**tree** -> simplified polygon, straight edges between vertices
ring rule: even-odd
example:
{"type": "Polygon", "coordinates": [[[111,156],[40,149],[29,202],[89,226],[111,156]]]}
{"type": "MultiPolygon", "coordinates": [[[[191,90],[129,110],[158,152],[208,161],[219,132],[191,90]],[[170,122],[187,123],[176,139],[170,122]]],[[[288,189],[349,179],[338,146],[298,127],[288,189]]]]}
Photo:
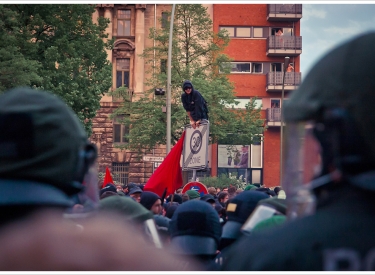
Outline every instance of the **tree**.
{"type": "Polygon", "coordinates": [[[24,85],[49,91],[61,97],[75,112],[84,125],[88,133],[91,133],[92,120],[100,106],[100,99],[111,86],[111,66],[107,59],[106,48],[110,49],[112,41],[103,42],[103,39],[108,37],[104,32],[110,20],[100,17],[97,25],[92,22],[93,5],[75,4],[68,5],[64,4],[36,5],[9,4],[0,6],[0,36],[1,40],[0,61],[0,88],[1,92],[13,87],[24,85]]]}
{"type": "MultiPolygon", "coordinates": [[[[210,127],[210,142],[216,142],[226,139],[228,133],[233,133],[231,142],[239,144],[250,144],[254,135],[260,135],[263,131],[263,121],[260,117],[260,110],[256,108],[254,99],[249,103],[245,111],[239,112],[227,106],[231,104],[236,104],[233,84],[228,81],[227,74],[230,70],[226,65],[231,59],[222,53],[229,42],[229,36],[223,30],[215,34],[212,30],[212,21],[209,17],[206,8],[198,4],[183,4],[176,5],[173,36],[172,55],[171,112],[172,144],[178,140],[185,126],[189,121],[181,103],[182,84],[184,80],[188,79],[192,81],[194,88],[199,90],[208,103],[210,127]]],[[[155,40],[155,47],[146,48],[142,56],[151,69],[148,73],[152,76],[146,80],[147,87],[152,87],[137,101],[117,109],[113,115],[128,113],[129,115],[123,121],[127,126],[131,125],[131,130],[129,134],[129,143],[123,146],[124,148],[140,152],[149,150],[158,145],[166,144],[166,115],[161,108],[166,105],[165,96],[153,96],[155,88],[166,88],[167,82],[166,65],[169,37],[169,27],[158,29],[151,28],[149,38],[155,40]]]]}
{"type": "Polygon", "coordinates": [[[3,6],[5,5],[0,5],[0,91],[4,91],[17,86],[30,86],[33,84],[40,84],[42,79],[38,74],[38,69],[40,69],[41,65],[38,61],[30,59],[30,57],[23,54],[20,50],[26,48],[30,37],[26,40],[21,38],[21,23],[18,19],[17,12],[3,6]]]}

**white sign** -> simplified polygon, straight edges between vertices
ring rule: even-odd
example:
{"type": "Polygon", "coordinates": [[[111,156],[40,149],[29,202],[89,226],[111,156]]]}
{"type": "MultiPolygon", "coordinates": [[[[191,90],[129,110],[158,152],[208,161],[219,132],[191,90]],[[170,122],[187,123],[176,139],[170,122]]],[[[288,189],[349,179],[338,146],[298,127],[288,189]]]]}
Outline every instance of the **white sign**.
{"type": "Polygon", "coordinates": [[[154,168],[156,168],[160,166],[161,164],[161,162],[154,162],[154,168]]]}
{"type": "Polygon", "coordinates": [[[194,130],[190,125],[185,126],[185,134],[183,154],[182,168],[184,171],[189,170],[202,169],[206,169],[208,166],[208,148],[209,126],[209,122],[207,122],[202,124],[194,130]]]}
{"type": "Polygon", "coordinates": [[[164,157],[150,156],[143,156],[143,161],[148,162],[160,162],[164,161],[164,157]]]}

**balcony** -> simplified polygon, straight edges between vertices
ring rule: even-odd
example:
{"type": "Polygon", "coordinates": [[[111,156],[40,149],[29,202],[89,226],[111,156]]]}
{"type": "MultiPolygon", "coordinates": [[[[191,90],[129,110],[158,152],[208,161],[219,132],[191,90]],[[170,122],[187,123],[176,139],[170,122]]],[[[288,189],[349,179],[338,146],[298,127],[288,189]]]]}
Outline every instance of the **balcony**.
{"type": "MultiPolygon", "coordinates": [[[[267,82],[266,91],[269,92],[281,92],[282,90],[282,86],[283,72],[269,72],[267,75],[267,82]]],[[[285,75],[284,87],[284,91],[291,91],[297,89],[301,82],[301,73],[299,72],[286,72],[285,75]]]]}
{"type": "Polygon", "coordinates": [[[301,54],[302,52],[302,37],[300,36],[269,36],[267,39],[267,48],[266,52],[267,56],[297,56],[301,54]]]}
{"type": "Polygon", "coordinates": [[[270,21],[297,21],[301,19],[302,17],[302,4],[268,4],[267,11],[267,20],[270,21]]]}
{"type": "Polygon", "coordinates": [[[267,111],[267,126],[281,126],[281,108],[268,108],[267,111]]]}

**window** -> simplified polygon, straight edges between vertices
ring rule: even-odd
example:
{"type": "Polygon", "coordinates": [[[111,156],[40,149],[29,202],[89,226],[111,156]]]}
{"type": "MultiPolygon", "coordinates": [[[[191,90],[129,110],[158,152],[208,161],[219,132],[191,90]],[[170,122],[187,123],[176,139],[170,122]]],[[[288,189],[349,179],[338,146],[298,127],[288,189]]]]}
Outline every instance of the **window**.
{"type": "Polygon", "coordinates": [[[112,165],[112,172],[114,176],[114,178],[118,180],[121,184],[127,184],[129,179],[129,163],[123,163],[113,162],[112,165]]]}
{"type": "Polygon", "coordinates": [[[259,135],[259,139],[249,146],[221,144],[218,145],[218,177],[222,174],[230,175],[229,173],[233,174],[237,174],[238,178],[242,177],[245,181],[253,183],[262,184],[262,170],[263,157],[262,153],[263,149],[263,145],[259,135]],[[242,166],[241,163],[248,163],[242,166]],[[248,161],[244,161],[245,158],[248,161]]]}
{"type": "MultiPolygon", "coordinates": [[[[246,108],[246,104],[250,103],[250,99],[242,98],[236,98],[235,101],[239,103],[237,104],[227,104],[223,101],[222,101],[226,108],[231,108],[233,107],[235,109],[244,109],[246,108]]],[[[255,99],[255,108],[261,108],[262,106],[262,99],[255,99]]]]}
{"type": "Polygon", "coordinates": [[[166,75],[167,71],[167,60],[165,59],[161,59],[160,66],[160,71],[161,73],[165,73],[166,75]]]}
{"type": "MultiPolygon", "coordinates": [[[[263,73],[263,63],[257,62],[231,62],[230,65],[230,72],[233,73],[241,72],[242,73],[246,72],[249,73],[255,73],[259,74],[263,73]]],[[[227,65],[226,64],[222,66],[223,70],[227,65]]]]}
{"type": "Polygon", "coordinates": [[[235,37],[235,28],[233,27],[220,27],[220,30],[225,30],[229,33],[229,37],[235,37]]]}
{"type": "Polygon", "coordinates": [[[129,89],[129,83],[130,63],[130,59],[128,58],[119,58],[117,59],[116,60],[116,88],[118,88],[122,86],[128,87],[129,89]]]}
{"type": "Polygon", "coordinates": [[[293,28],[283,28],[283,36],[293,36],[293,28]]]}
{"type": "Polygon", "coordinates": [[[281,31],[283,37],[284,36],[293,36],[293,28],[271,28],[271,35],[274,36],[279,32],[281,31]]]}
{"type": "Polygon", "coordinates": [[[251,27],[244,27],[240,26],[242,27],[222,27],[218,28],[221,30],[225,30],[228,31],[229,35],[229,37],[237,37],[244,38],[242,37],[249,38],[251,37],[251,27]]]}
{"type": "Polygon", "coordinates": [[[280,101],[282,100],[278,99],[271,99],[271,108],[280,108],[280,101]]]}
{"type": "Polygon", "coordinates": [[[237,27],[236,30],[236,37],[251,37],[251,28],[249,27],[237,27]]]}
{"type": "Polygon", "coordinates": [[[263,65],[262,67],[262,63],[252,63],[252,72],[255,73],[262,73],[263,70],[262,69],[263,65]]]}
{"type": "Polygon", "coordinates": [[[125,136],[129,134],[129,127],[125,126],[122,121],[125,117],[125,115],[120,115],[116,117],[113,123],[113,142],[116,143],[126,143],[129,141],[128,137],[125,136]]]}
{"type": "Polygon", "coordinates": [[[166,12],[162,12],[161,23],[163,29],[167,29],[169,26],[168,17],[168,13],[166,12]]]}
{"type": "Polygon", "coordinates": [[[254,137],[258,140],[254,140],[253,144],[251,144],[251,168],[262,168],[262,144],[261,137],[254,137]]]}
{"type": "Polygon", "coordinates": [[[232,74],[234,72],[250,72],[250,63],[231,62],[232,67],[231,70],[232,74]]]}
{"type": "Polygon", "coordinates": [[[118,10],[117,23],[117,35],[120,36],[130,36],[131,34],[131,11],[129,10],[118,10]]]}
{"type": "MultiPolygon", "coordinates": [[[[210,170],[209,167],[206,171],[202,170],[197,170],[196,173],[196,178],[198,179],[207,178],[205,177],[210,177],[210,170]]],[[[188,179],[190,182],[193,178],[193,171],[187,171],[188,175],[188,179]]]]}
{"type": "Polygon", "coordinates": [[[258,184],[262,185],[262,170],[257,169],[253,169],[251,172],[251,181],[249,181],[253,184],[258,184]]]}
{"type": "Polygon", "coordinates": [[[274,72],[281,72],[282,70],[282,63],[271,63],[271,71],[274,72]]]}
{"type": "Polygon", "coordinates": [[[263,28],[261,27],[255,27],[253,28],[254,34],[254,38],[263,37],[263,28]]]}

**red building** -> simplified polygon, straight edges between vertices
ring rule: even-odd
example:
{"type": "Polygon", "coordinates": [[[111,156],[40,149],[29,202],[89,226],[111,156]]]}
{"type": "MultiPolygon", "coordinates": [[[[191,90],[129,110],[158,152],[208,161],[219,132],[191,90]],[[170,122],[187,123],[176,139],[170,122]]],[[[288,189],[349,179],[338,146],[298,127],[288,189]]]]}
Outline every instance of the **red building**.
{"type": "MultiPolygon", "coordinates": [[[[225,28],[229,33],[231,40],[225,53],[233,59],[229,80],[234,83],[236,96],[239,102],[238,108],[242,108],[252,97],[257,97],[257,102],[261,107],[262,116],[268,128],[264,133],[263,142],[247,146],[244,150],[248,150],[248,166],[244,169],[235,169],[233,158],[228,159],[226,145],[216,144],[211,147],[211,175],[219,175],[223,173],[237,172],[246,176],[250,183],[259,183],[268,187],[280,185],[280,139],[282,96],[284,89],[284,101],[288,98],[290,92],[296,89],[301,82],[300,63],[300,55],[302,51],[302,38],[300,34],[300,20],[302,16],[302,4],[212,4],[212,14],[214,33],[225,28]],[[285,57],[289,57],[290,69],[284,68],[285,57]]],[[[242,145],[236,145],[235,149],[241,153],[242,145]]]]}

